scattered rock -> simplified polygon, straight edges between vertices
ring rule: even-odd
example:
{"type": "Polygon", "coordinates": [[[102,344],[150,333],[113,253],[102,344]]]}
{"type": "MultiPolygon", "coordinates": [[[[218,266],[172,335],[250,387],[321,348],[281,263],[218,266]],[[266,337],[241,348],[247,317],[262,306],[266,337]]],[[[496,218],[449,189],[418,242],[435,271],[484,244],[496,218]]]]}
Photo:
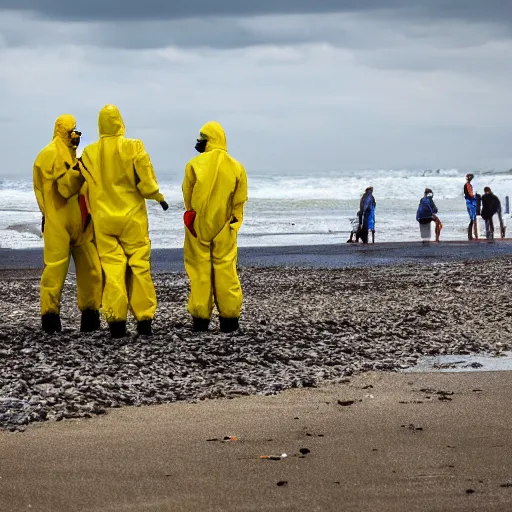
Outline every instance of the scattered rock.
{"type": "Polygon", "coordinates": [[[338,405],[343,406],[349,406],[355,403],[355,401],[353,400],[349,400],[341,401],[343,400],[339,400],[337,401],[338,405]]]}
{"type": "Polygon", "coordinates": [[[279,481],[278,483],[277,481],[277,486],[284,486],[288,485],[288,481],[279,481]]]}
{"type": "Polygon", "coordinates": [[[471,368],[475,369],[482,368],[483,366],[483,364],[477,362],[473,362],[467,365],[464,365],[464,368],[471,368]]]}
{"type": "MultiPolygon", "coordinates": [[[[325,382],[349,382],[351,376],[374,370],[391,371],[413,365],[421,355],[456,354],[510,350],[512,323],[495,321],[507,316],[510,301],[500,276],[510,273],[512,265],[505,260],[491,260],[475,264],[472,284],[466,284],[464,263],[443,264],[430,267],[417,265],[353,269],[241,268],[240,276],[244,290],[244,309],[240,331],[231,335],[219,334],[217,318],[213,318],[209,333],[192,333],[186,308],[188,281],[184,273],[154,275],[159,305],[154,323],[154,337],[148,338],[133,336],[119,341],[111,340],[105,322],[102,331],[90,334],[78,333],[80,320],[76,305],[75,277],[69,274],[62,296],[62,333],[51,337],[40,332],[39,278],[7,276],[0,281],[0,428],[20,432],[33,422],[88,418],[118,407],[235,397],[254,394],[273,395],[289,388],[313,387],[325,382]],[[485,306],[485,311],[492,310],[493,315],[480,315],[484,306],[467,303],[467,292],[484,283],[493,301],[485,306]],[[436,311],[427,308],[417,290],[427,287],[436,295],[436,311]],[[470,322],[476,313],[482,319],[479,328],[486,336],[473,338],[470,322]],[[452,282],[462,283],[454,288],[452,282]]],[[[448,398],[452,392],[434,395],[438,390],[422,389],[428,395],[448,398]]],[[[135,322],[130,318],[129,329],[135,334],[135,322]]]]}
{"type": "Polygon", "coordinates": [[[419,427],[414,425],[415,424],[410,424],[408,425],[401,425],[401,428],[407,428],[408,430],[415,431],[423,431],[423,427],[419,427]]]}

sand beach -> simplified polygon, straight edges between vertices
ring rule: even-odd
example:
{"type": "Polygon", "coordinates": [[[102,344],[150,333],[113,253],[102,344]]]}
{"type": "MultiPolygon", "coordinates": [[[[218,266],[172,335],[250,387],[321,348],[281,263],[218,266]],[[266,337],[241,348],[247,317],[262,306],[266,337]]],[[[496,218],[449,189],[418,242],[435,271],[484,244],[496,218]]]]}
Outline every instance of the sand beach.
{"type": "Polygon", "coordinates": [[[57,337],[43,336],[39,330],[38,293],[41,257],[40,250],[0,251],[0,510],[82,511],[99,510],[233,511],[252,510],[312,511],[369,510],[509,510],[512,499],[510,411],[511,372],[473,370],[454,373],[407,373],[408,369],[429,355],[482,353],[505,358],[511,349],[512,314],[509,282],[512,246],[508,240],[494,243],[382,244],[353,247],[348,245],[240,249],[240,271],[245,297],[241,331],[232,335],[219,334],[215,319],[209,333],[193,334],[185,308],[188,290],[179,251],[154,251],[153,268],[159,301],[154,338],[133,337],[120,341],[109,340],[106,330],[92,335],[79,334],[73,272],[68,276],[63,299],[63,332],[57,337]],[[281,460],[259,459],[264,455],[285,454],[281,460]]]}

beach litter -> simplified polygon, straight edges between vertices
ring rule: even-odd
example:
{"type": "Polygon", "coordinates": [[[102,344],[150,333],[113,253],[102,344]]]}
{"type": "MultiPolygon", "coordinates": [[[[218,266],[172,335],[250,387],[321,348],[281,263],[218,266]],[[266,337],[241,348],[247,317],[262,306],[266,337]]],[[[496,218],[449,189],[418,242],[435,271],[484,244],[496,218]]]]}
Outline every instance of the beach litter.
{"type": "Polygon", "coordinates": [[[224,436],[222,439],[218,438],[213,438],[207,439],[207,442],[213,442],[217,441],[221,442],[238,441],[240,440],[240,438],[235,436],[224,436]]]}
{"type": "Polygon", "coordinates": [[[261,455],[259,458],[263,460],[281,460],[287,458],[287,454],[285,453],[280,454],[282,455],[261,455]]]}

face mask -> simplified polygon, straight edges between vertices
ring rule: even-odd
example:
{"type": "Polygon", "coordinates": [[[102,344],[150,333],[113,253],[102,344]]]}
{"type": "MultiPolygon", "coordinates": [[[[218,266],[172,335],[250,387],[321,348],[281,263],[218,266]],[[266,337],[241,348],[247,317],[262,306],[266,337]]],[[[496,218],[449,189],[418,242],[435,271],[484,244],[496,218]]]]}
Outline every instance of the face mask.
{"type": "Polygon", "coordinates": [[[74,130],[70,133],[70,137],[71,145],[76,148],[79,146],[81,138],[82,133],[76,130],[74,130]]]}
{"type": "Polygon", "coordinates": [[[206,149],[207,141],[206,139],[199,139],[201,140],[197,140],[197,142],[195,146],[196,151],[200,153],[204,153],[206,149]]]}

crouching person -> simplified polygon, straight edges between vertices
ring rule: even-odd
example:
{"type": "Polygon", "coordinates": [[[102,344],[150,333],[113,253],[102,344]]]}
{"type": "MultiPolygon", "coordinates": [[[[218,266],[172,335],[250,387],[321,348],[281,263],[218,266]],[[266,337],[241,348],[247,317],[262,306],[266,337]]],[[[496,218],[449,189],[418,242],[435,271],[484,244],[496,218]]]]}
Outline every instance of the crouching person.
{"type": "Polygon", "coordinates": [[[420,201],[417,211],[416,219],[420,225],[424,225],[429,224],[433,221],[435,224],[435,238],[436,242],[440,242],[440,236],[443,226],[438,216],[438,209],[433,200],[434,193],[430,188],[426,188],[424,192],[424,197],[420,201]]]}
{"type": "Polygon", "coordinates": [[[221,125],[216,122],[209,122],[201,128],[199,138],[195,147],[200,154],[187,163],[182,188],[186,212],[184,216],[185,227],[184,258],[185,268],[190,281],[190,293],[187,311],[192,315],[194,331],[207,331],[215,302],[220,318],[220,331],[225,332],[232,332],[238,329],[242,305],[242,291],[237,272],[237,234],[243,220],[243,211],[247,198],[247,179],[244,167],[227,153],[226,135],[221,125]]]}

